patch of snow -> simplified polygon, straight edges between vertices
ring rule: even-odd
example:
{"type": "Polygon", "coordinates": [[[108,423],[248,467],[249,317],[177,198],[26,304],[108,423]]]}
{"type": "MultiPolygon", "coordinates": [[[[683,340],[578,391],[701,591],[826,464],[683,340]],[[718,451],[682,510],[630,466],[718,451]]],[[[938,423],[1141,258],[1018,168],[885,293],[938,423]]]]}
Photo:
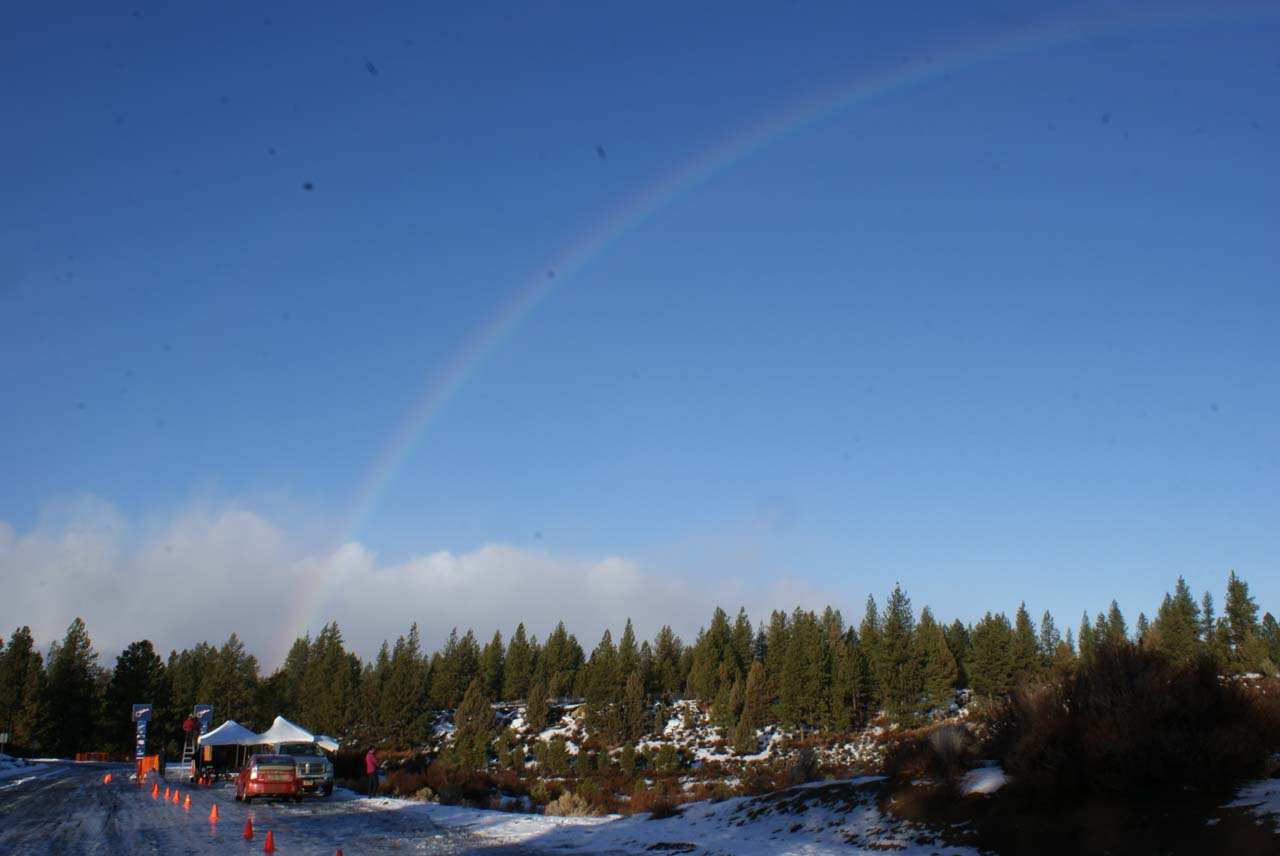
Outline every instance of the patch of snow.
{"type": "Polygon", "coordinates": [[[986,795],[994,793],[1002,788],[1008,781],[1008,777],[1001,767],[994,765],[970,770],[962,778],[960,784],[960,792],[965,795],[978,794],[986,795]]]}
{"type": "Polygon", "coordinates": [[[1240,789],[1235,800],[1227,804],[1224,808],[1245,808],[1257,818],[1272,818],[1277,830],[1280,830],[1280,779],[1264,779],[1247,784],[1240,789]]]}

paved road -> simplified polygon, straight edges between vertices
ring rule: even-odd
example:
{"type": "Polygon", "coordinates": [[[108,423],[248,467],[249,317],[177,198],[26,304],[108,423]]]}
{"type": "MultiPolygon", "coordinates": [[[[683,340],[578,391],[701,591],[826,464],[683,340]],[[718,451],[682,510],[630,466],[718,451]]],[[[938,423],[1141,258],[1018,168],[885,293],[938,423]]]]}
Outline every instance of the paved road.
{"type": "Polygon", "coordinates": [[[498,846],[461,830],[439,827],[423,811],[379,809],[361,800],[335,794],[334,799],[306,799],[301,805],[262,803],[245,806],[234,801],[231,787],[191,789],[191,809],[152,798],[149,788],[128,783],[126,765],[76,765],[46,766],[38,775],[0,780],[0,853],[58,856],[123,856],[135,854],[163,854],[167,856],[262,853],[266,832],[271,829],[279,856],[333,855],[339,847],[346,856],[389,853],[482,854],[489,856],[534,856],[541,851],[524,846],[498,846]],[[242,837],[246,819],[252,819],[256,837],[248,842],[242,837]],[[220,820],[213,824],[208,820],[213,803],[218,805],[220,820]],[[103,784],[103,776],[113,771],[113,783],[103,784]]]}

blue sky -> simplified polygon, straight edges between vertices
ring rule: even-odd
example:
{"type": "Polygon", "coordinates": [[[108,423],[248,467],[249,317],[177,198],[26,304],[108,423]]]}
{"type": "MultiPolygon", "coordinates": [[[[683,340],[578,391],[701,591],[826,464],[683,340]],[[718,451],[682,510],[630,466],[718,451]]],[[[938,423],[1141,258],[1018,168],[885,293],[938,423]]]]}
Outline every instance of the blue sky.
{"type": "MultiPolygon", "coordinates": [[[[897,581],[941,616],[974,620],[986,609],[1051,608],[1064,625],[1118,597],[1130,618],[1153,609],[1178,573],[1220,597],[1228,569],[1240,571],[1267,609],[1280,603],[1275,564],[1280,538],[1279,245],[1280,64],[1274,50],[1280,17],[1263,6],[1203,4],[1204,14],[1169,15],[1167,5],[993,3],[960,12],[951,3],[887,9],[778,5],[478,4],[316,8],[315,4],[242,4],[206,12],[157,4],[86,4],[11,10],[0,60],[7,131],[0,138],[0,401],[0,555],[7,576],[33,587],[32,566],[58,573],[82,560],[69,535],[113,520],[92,574],[106,593],[181,521],[205,520],[204,556],[230,509],[267,523],[285,547],[246,563],[285,577],[352,542],[371,555],[370,575],[428,556],[514,555],[579,568],[614,557],[664,582],[698,580],[694,615],[749,599],[758,619],[767,594],[833,601],[856,619],[868,590],[880,596],[897,581]],[[719,147],[820,93],[935,62],[938,69],[782,133],[702,178],[588,258],[467,371],[358,526],[349,525],[369,475],[419,400],[510,301],[611,216],[719,147]],[[1012,54],[986,55],[979,46],[1003,35],[1054,27],[1060,35],[1012,54]]],[[[0,610],[6,627],[34,620],[21,612],[39,602],[46,640],[89,607],[79,586],[35,588],[0,610]]],[[[411,612],[380,622],[330,600],[316,608],[360,639],[396,635],[411,612]]],[[[554,619],[556,601],[524,604],[537,624],[554,619]]],[[[479,606],[462,617],[487,631],[500,622],[479,606]]],[[[238,628],[227,617],[199,628],[213,639],[238,628]]],[[[639,629],[647,635],[666,617],[656,604],[639,629]]],[[[190,644],[176,628],[159,645],[190,644]]]]}

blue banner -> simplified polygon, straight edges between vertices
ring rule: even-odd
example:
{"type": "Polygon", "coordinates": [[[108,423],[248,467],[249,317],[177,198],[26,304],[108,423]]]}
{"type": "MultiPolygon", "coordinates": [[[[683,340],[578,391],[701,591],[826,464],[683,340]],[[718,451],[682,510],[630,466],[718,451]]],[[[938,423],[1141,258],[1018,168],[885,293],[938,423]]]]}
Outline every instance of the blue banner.
{"type": "Polygon", "coordinates": [[[135,759],[140,762],[144,758],[146,745],[147,723],[144,719],[137,722],[135,753],[135,759]]]}
{"type": "Polygon", "coordinates": [[[194,709],[194,714],[200,725],[200,735],[207,734],[212,719],[213,711],[212,705],[196,705],[194,709]]]}

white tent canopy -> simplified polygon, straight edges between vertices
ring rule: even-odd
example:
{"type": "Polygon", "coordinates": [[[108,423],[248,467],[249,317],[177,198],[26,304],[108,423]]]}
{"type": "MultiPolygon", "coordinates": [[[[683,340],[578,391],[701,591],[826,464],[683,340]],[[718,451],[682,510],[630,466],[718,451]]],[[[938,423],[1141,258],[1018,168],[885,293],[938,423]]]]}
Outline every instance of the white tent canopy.
{"type": "Polygon", "coordinates": [[[335,754],[339,749],[339,743],[335,738],[324,735],[316,735],[316,742],[322,749],[335,754]]]}
{"type": "Polygon", "coordinates": [[[316,741],[316,736],[310,732],[292,723],[281,716],[277,716],[269,729],[257,735],[253,742],[259,744],[307,743],[316,741]]]}
{"type": "Polygon", "coordinates": [[[217,746],[231,745],[244,746],[254,745],[260,742],[258,735],[254,732],[240,725],[233,720],[229,719],[217,728],[199,737],[200,745],[217,746]]]}

